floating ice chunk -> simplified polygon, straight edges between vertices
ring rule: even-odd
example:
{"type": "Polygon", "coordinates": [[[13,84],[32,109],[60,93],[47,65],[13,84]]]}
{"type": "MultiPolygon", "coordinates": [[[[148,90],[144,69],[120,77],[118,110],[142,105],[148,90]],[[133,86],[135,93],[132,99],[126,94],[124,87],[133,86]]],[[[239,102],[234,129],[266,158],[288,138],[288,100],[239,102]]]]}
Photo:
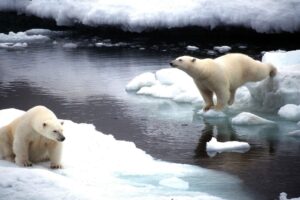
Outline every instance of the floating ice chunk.
{"type": "Polygon", "coordinates": [[[199,47],[190,45],[189,45],[185,48],[190,51],[195,51],[199,50],[199,47]]]}
{"type": "Polygon", "coordinates": [[[42,41],[46,41],[50,39],[49,37],[41,35],[28,35],[24,32],[20,32],[16,33],[12,32],[7,33],[9,34],[0,33],[0,42],[10,42],[14,43],[21,42],[29,42],[42,41]]]}
{"type": "Polygon", "coordinates": [[[300,121],[296,124],[299,126],[300,126],[300,121]]]}
{"type": "Polygon", "coordinates": [[[203,109],[199,111],[198,110],[197,114],[201,115],[201,116],[209,118],[221,118],[226,117],[226,114],[225,113],[221,111],[217,111],[213,109],[211,109],[207,111],[204,111],[203,109]]]}
{"type": "Polygon", "coordinates": [[[28,35],[49,35],[54,31],[52,31],[48,29],[30,29],[24,32],[28,35]]]}
{"type": "Polygon", "coordinates": [[[214,156],[217,151],[219,153],[224,152],[234,152],[243,153],[247,152],[250,148],[250,145],[246,142],[231,141],[223,142],[218,142],[216,138],[212,137],[212,138],[206,145],[206,150],[209,156],[214,156]]]}
{"type": "Polygon", "coordinates": [[[28,47],[28,44],[25,42],[21,43],[23,42],[20,42],[16,43],[0,43],[0,48],[9,49],[22,49],[28,47]]]}
{"type": "Polygon", "coordinates": [[[177,177],[174,177],[170,178],[164,179],[159,182],[160,185],[176,189],[181,189],[185,190],[189,189],[189,183],[177,177]]]}
{"type": "Polygon", "coordinates": [[[232,118],[232,124],[239,125],[258,125],[269,124],[273,124],[274,122],[263,118],[248,112],[243,112],[232,118]]]}
{"type": "Polygon", "coordinates": [[[73,49],[78,47],[78,45],[74,43],[67,43],[63,45],[63,48],[73,49]]]}
{"type": "Polygon", "coordinates": [[[279,109],[278,114],[280,116],[288,120],[297,121],[299,121],[300,119],[300,105],[288,104],[284,106],[279,109]]]}
{"type": "Polygon", "coordinates": [[[132,79],[126,86],[126,90],[129,91],[136,91],[143,87],[148,87],[154,85],[157,81],[154,73],[148,72],[141,74],[132,79]]]}
{"type": "Polygon", "coordinates": [[[300,200],[300,197],[296,198],[294,198],[288,199],[287,197],[287,193],[283,192],[281,194],[280,192],[279,200],[300,200]]]}
{"type": "Polygon", "coordinates": [[[296,131],[292,131],[287,134],[288,136],[299,137],[300,137],[300,130],[294,130],[296,131]]]}
{"type": "Polygon", "coordinates": [[[225,53],[231,50],[231,47],[229,46],[216,46],[213,48],[216,52],[217,51],[220,53],[225,53]]]}

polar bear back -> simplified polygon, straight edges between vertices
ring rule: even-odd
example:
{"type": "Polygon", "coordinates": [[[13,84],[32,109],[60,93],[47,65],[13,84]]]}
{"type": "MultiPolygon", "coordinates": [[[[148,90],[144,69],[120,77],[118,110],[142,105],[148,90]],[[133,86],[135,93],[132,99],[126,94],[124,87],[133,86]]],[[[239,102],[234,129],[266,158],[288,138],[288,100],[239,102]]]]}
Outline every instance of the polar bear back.
{"type": "Polygon", "coordinates": [[[214,59],[214,61],[220,65],[223,69],[230,82],[231,88],[236,88],[242,85],[247,82],[259,81],[263,79],[269,75],[270,71],[271,65],[263,63],[259,61],[257,61],[246,55],[238,53],[231,53],[214,59]]]}

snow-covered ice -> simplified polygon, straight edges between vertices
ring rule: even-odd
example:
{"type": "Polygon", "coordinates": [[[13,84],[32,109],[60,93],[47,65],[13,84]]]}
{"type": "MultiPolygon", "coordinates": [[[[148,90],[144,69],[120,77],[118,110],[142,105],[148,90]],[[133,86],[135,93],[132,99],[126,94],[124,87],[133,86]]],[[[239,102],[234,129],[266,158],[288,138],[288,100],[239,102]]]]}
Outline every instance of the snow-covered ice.
{"type": "Polygon", "coordinates": [[[288,120],[297,121],[299,121],[300,119],[300,105],[288,104],[284,106],[279,109],[278,114],[279,116],[288,120]]]}
{"type": "Polygon", "coordinates": [[[130,81],[126,86],[126,90],[135,92],[141,95],[147,95],[158,98],[168,98],[178,102],[198,103],[203,101],[197,88],[192,79],[185,73],[180,70],[172,68],[167,68],[159,70],[154,73],[150,72],[147,72],[137,76],[130,81]]]}
{"type": "Polygon", "coordinates": [[[31,42],[42,41],[46,41],[50,39],[49,37],[42,35],[28,35],[24,32],[18,32],[16,33],[12,32],[7,33],[9,34],[0,33],[0,42],[14,43],[21,42],[31,42]]]}
{"type": "Polygon", "coordinates": [[[216,52],[217,51],[220,53],[225,53],[231,50],[232,48],[229,46],[216,46],[213,48],[216,52]]]}
{"type": "Polygon", "coordinates": [[[21,42],[13,43],[8,43],[4,42],[6,43],[0,43],[0,48],[5,49],[22,49],[28,47],[28,44],[26,42],[20,43],[21,42]]]}
{"type": "Polygon", "coordinates": [[[246,142],[232,141],[222,142],[218,142],[216,138],[215,137],[211,137],[213,138],[208,142],[207,143],[206,149],[209,156],[211,156],[211,157],[216,155],[216,153],[229,152],[245,153],[245,152],[249,151],[250,147],[250,145],[246,142]]]}
{"type": "Polygon", "coordinates": [[[128,1],[114,0],[110,1],[102,0],[83,0],[79,1],[61,0],[59,2],[46,0],[36,0],[32,1],[28,0],[17,1],[7,0],[0,0],[0,10],[18,11],[18,12],[37,16],[43,18],[47,18],[54,19],[58,25],[67,25],[71,26],[78,23],[90,26],[96,26],[107,25],[118,26],[125,30],[139,32],[151,28],[155,29],[162,28],[169,28],[191,26],[196,26],[207,27],[211,29],[220,26],[240,26],[250,28],[260,32],[292,32],[299,31],[300,23],[299,11],[300,7],[300,2],[293,0],[279,0],[281,1],[266,0],[262,1],[258,0],[251,1],[235,0],[230,1],[192,0],[183,1],[179,0],[154,0],[150,1],[144,0],[132,0],[128,1]]]}
{"type": "MultiPolygon", "coordinates": [[[[65,119],[65,132],[66,139],[64,143],[63,160],[64,168],[59,170],[50,170],[48,162],[35,164],[32,168],[19,167],[13,163],[2,160],[0,160],[0,199],[26,200],[49,199],[111,199],[158,199],[167,200],[171,199],[194,200],[221,200],[225,198],[214,196],[222,193],[222,184],[214,184],[219,181],[225,182],[236,190],[232,195],[243,197],[248,196],[239,188],[240,180],[224,173],[189,165],[170,163],[156,160],[138,148],[131,142],[116,140],[113,136],[104,134],[96,130],[94,126],[90,124],[79,124],[65,119]],[[213,189],[207,187],[212,184],[216,185],[213,189]]],[[[23,111],[12,109],[0,110],[0,125],[1,127],[22,114],[23,111]]],[[[222,194],[229,193],[225,190],[222,194]]]]}
{"type": "Polygon", "coordinates": [[[199,47],[190,45],[189,45],[185,48],[190,51],[195,51],[199,50],[199,47]]]}
{"type": "Polygon", "coordinates": [[[65,43],[63,46],[63,48],[72,49],[74,49],[78,47],[79,46],[75,43],[65,43]]]}
{"type": "Polygon", "coordinates": [[[282,51],[277,51],[269,52],[265,53],[262,59],[263,62],[273,64],[277,68],[278,72],[276,76],[272,79],[266,79],[262,81],[256,83],[246,84],[251,94],[253,100],[259,105],[266,108],[271,109],[278,109],[286,104],[300,104],[300,50],[295,50],[286,52],[282,51]]]}
{"type": "Polygon", "coordinates": [[[274,124],[274,122],[263,118],[248,112],[243,112],[232,118],[232,124],[239,125],[259,125],[270,124],[274,124]]]}

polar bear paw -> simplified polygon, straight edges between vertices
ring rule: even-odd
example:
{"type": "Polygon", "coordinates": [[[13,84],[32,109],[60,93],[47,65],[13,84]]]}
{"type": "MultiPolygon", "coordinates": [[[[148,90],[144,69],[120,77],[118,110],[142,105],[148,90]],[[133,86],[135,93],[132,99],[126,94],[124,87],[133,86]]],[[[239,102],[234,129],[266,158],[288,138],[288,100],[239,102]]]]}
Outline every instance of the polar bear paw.
{"type": "Polygon", "coordinates": [[[64,167],[60,164],[51,164],[50,167],[52,169],[61,169],[64,167]]]}

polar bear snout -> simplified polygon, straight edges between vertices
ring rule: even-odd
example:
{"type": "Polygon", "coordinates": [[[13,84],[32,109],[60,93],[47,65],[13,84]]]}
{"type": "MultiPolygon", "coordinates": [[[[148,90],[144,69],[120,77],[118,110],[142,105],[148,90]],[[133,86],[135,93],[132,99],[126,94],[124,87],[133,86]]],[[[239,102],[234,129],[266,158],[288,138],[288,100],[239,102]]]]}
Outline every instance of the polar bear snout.
{"type": "Polygon", "coordinates": [[[63,134],[58,134],[56,138],[57,141],[62,142],[65,140],[65,136],[61,135],[63,134]]]}
{"type": "Polygon", "coordinates": [[[169,63],[171,67],[175,67],[176,66],[172,63],[174,62],[171,62],[169,63]]]}

